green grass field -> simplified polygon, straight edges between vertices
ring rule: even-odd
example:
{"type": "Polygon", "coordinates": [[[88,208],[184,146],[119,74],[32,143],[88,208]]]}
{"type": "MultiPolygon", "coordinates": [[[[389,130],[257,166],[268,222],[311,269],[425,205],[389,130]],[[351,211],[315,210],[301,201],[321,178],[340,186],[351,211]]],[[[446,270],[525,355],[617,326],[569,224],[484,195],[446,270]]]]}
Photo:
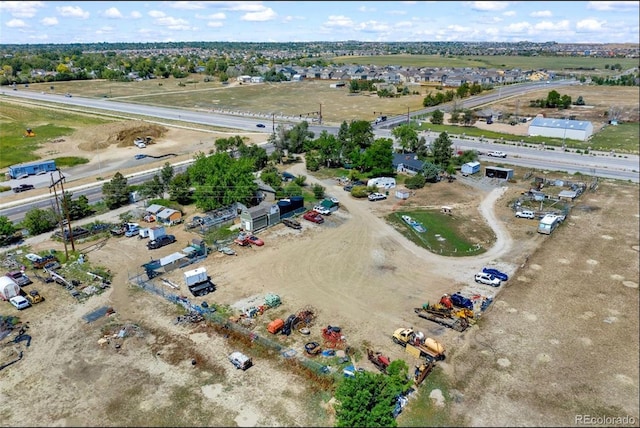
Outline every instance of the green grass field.
{"type": "Polygon", "coordinates": [[[445,256],[460,257],[478,255],[483,253],[487,250],[481,246],[477,246],[464,239],[463,235],[459,234],[453,217],[436,211],[413,211],[409,212],[396,212],[387,216],[387,220],[392,223],[400,226],[401,233],[417,245],[426,248],[433,253],[445,256]],[[400,216],[409,215],[422,224],[427,230],[423,233],[419,233],[405,223],[400,216]]]}
{"type": "Polygon", "coordinates": [[[601,58],[579,57],[513,56],[456,56],[424,55],[381,55],[379,56],[346,56],[332,58],[335,63],[352,63],[364,65],[375,65],[382,66],[391,64],[400,66],[427,67],[477,67],[534,70],[544,69],[558,71],[580,70],[600,74],[609,72],[605,69],[606,65],[612,66],[619,63],[625,70],[639,66],[640,60],[631,58],[601,58]]]}
{"type": "MultiPolygon", "coordinates": [[[[108,121],[82,114],[76,114],[50,108],[44,108],[27,105],[23,103],[19,104],[0,100],[0,125],[2,129],[2,137],[0,141],[0,168],[25,162],[34,161],[40,159],[34,152],[46,142],[62,136],[71,134],[74,130],[82,127],[104,123],[108,121]],[[35,137],[24,137],[26,128],[32,129],[35,133],[35,137]]],[[[79,158],[60,159],[62,163],[68,166],[87,162],[79,158]]]]}

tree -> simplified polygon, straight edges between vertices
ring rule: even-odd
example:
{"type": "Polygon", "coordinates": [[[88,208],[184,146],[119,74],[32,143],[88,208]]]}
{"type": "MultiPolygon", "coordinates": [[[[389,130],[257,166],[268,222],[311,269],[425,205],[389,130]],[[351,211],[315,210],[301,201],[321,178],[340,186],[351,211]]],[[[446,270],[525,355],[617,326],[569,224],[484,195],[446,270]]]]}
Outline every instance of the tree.
{"type": "Polygon", "coordinates": [[[402,147],[403,153],[407,150],[412,151],[418,144],[418,135],[415,129],[412,125],[408,124],[402,124],[392,129],[392,135],[398,140],[401,147],[402,147]]]}
{"type": "Polygon", "coordinates": [[[434,162],[437,166],[444,168],[448,165],[453,154],[452,143],[447,133],[443,131],[432,143],[433,150],[434,162]]]}
{"type": "Polygon", "coordinates": [[[321,185],[316,183],[312,186],[312,190],[316,199],[320,199],[324,198],[325,192],[325,188],[321,185]]]}
{"type": "Polygon", "coordinates": [[[411,177],[410,177],[405,180],[405,186],[409,189],[415,189],[422,188],[425,186],[426,182],[425,176],[422,174],[417,174],[411,177]]]}
{"type": "Polygon", "coordinates": [[[34,208],[26,213],[22,223],[22,227],[26,228],[32,236],[47,232],[53,230],[58,222],[57,217],[53,210],[49,209],[44,210],[38,208],[34,208]]]}
{"type": "Polygon", "coordinates": [[[192,193],[190,187],[190,183],[189,174],[185,172],[176,174],[169,185],[169,189],[170,199],[184,205],[191,203],[191,197],[192,193]]]}
{"type": "Polygon", "coordinates": [[[143,183],[140,189],[141,194],[146,198],[162,198],[164,193],[164,189],[165,187],[160,178],[156,173],[151,180],[143,183]]]}
{"type": "Polygon", "coordinates": [[[10,236],[14,234],[17,229],[13,223],[12,223],[8,217],[4,216],[0,216],[0,236],[10,236]]]}
{"type": "Polygon", "coordinates": [[[426,162],[423,169],[423,174],[426,181],[432,182],[436,181],[436,178],[439,174],[441,170],[438,166],[432,163],[428,162],[426,162]]]}
{"type": "Polygon", "coordinates": [[[103,185],[102,191],[106,205],[111,209],[114,209],[129,203],[129,191],[127,181],[127,179],[118,171],[111,180],[103,185]]]}
{"type": "Polygon", "coordinates": [[[470,110],[466,109],[463,113],[462,121],[464,125],[464,126],[468,126],[472,125],[476,121],[474,113],[470,110]]]}
{"type": "Polygon", "coordinates": [[[168,189],[171,182],[174,176],[174,169],[172,165],[168,162],[166,162],[161,170],[161,180],[163,187],[163,191],[166,191],[168,189]]]}
{"type": "Polygon", "coordinates": [[[339,385],[335,393],[335,397],[338,403],[336,409],[337,427],[396,427],[397,423],[393,415],[396,396],[408,390],[411,383],[407,376],[408,372],[408,365],[402,360],[394,360],[387,369],[388,375],[368,372],[356,372],[355,377],[345,379],[339,385]]]}
{"type": "Polygon", "coordinates": [[[388,176],[393,175],[393,143],[391,139],[385,138],[379,138],[368,148],[366,149],[361,161],[361,168],[366,171],[370,171],[372,175],[379,176],[388,176]]]}
{"type": "Polygon", "coordinates": [[[440,125],[444,123],[444,114],[445,113],[440,110],[435,110],[432,114],[430,120],[432,124],[435,124],[440,125]]]}

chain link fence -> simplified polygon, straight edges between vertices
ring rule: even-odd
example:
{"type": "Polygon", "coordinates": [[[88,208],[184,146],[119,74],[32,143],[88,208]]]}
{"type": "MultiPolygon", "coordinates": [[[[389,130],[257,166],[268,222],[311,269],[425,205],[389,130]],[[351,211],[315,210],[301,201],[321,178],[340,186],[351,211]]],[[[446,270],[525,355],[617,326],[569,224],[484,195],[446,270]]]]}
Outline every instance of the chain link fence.
{"type": "Polygon", "coordinates": [[[214,308],[209,307],[205,308],[198,304],[192,302],[186,297],[177,295],[173,292],[169,291],[166,287],[158,286],[148,279],[146,274],[137,273],[128,277],[130,283],[135,285],[146,291],[162,297],[170,302],[181,306],[188,312],[195,312],[201,315],[204,319],[213,323],[226,330],[232,331],[261,346],[266,349],[274,351],[278,353],[285,358],[290,359],[295,357],[298,362],[308,369],[318,375],[330,373],[327,366],[298,354],[295,350],[289,349],[284,349],[282,345],[265,337],[261,336],[237,323],[231,322],[223,315],[216,312],[214,308]]]}

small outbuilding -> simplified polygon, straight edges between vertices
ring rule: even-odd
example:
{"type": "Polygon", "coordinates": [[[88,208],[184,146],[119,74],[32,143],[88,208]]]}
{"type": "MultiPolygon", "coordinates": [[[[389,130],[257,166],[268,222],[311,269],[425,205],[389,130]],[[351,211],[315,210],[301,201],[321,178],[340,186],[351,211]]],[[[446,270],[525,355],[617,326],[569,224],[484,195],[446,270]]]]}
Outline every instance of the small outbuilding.
{"type": "Polygon", "coordinates": [[[471,175],[476,173],[480,171],[480,163],[476,161],[472,162],[468,162],[462,165],[461,170],[462,174],[471,175]]]}
{"type": "Polygon", "coordinates": [[[165,208],[156,215],[156,220],[160,223],[167,225],[173,225],[182,222],[182,212],[169,208],[165,208]]]}
{"type": "Polygon", "coordinates": [[[266,228],[269,224],[269,220],[268,216],[269,212],[268,207],[260,205],[246,209],[244,209],[240,215],[241,226],[244,230],[253,232],[259,230],[266,228]]]}
{"type": "Polygon", "coordinates": [[[510,168],[497,167],[493,166],[486,166],[485,169],[485,176],[488,177],[501,179],[508,180],[514,178],[514,170],[510,168]]]}
{"type": "Polygon", "coordinates": [[[408,189],[404,188],[398,188],[395,193],[395,197],[398,199],[404,200],[408,199],[410,195],[410,191],[408,189]]]}

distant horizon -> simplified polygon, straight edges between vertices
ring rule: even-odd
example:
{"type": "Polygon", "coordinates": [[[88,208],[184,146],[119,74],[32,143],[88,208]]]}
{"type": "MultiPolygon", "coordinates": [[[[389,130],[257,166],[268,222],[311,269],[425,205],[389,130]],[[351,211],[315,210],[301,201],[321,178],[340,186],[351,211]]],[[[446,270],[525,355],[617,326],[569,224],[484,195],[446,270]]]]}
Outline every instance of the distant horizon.
{"type": "Polygon", "coordinates": [[[544,43],[601,45],[612,44],[638,44],[640,39],[640,1],[570,1],[550,2],[468,1],[448,2],[426,1],[337,2],[281,1],[132,1],[128,2],[84,1],[0,1],[0,45],[15,45],[117,43],[233,43],[315,43],[358,42],[399,43],[416,42],[429,43],[446,42],[469,43],[544,43]]]}

